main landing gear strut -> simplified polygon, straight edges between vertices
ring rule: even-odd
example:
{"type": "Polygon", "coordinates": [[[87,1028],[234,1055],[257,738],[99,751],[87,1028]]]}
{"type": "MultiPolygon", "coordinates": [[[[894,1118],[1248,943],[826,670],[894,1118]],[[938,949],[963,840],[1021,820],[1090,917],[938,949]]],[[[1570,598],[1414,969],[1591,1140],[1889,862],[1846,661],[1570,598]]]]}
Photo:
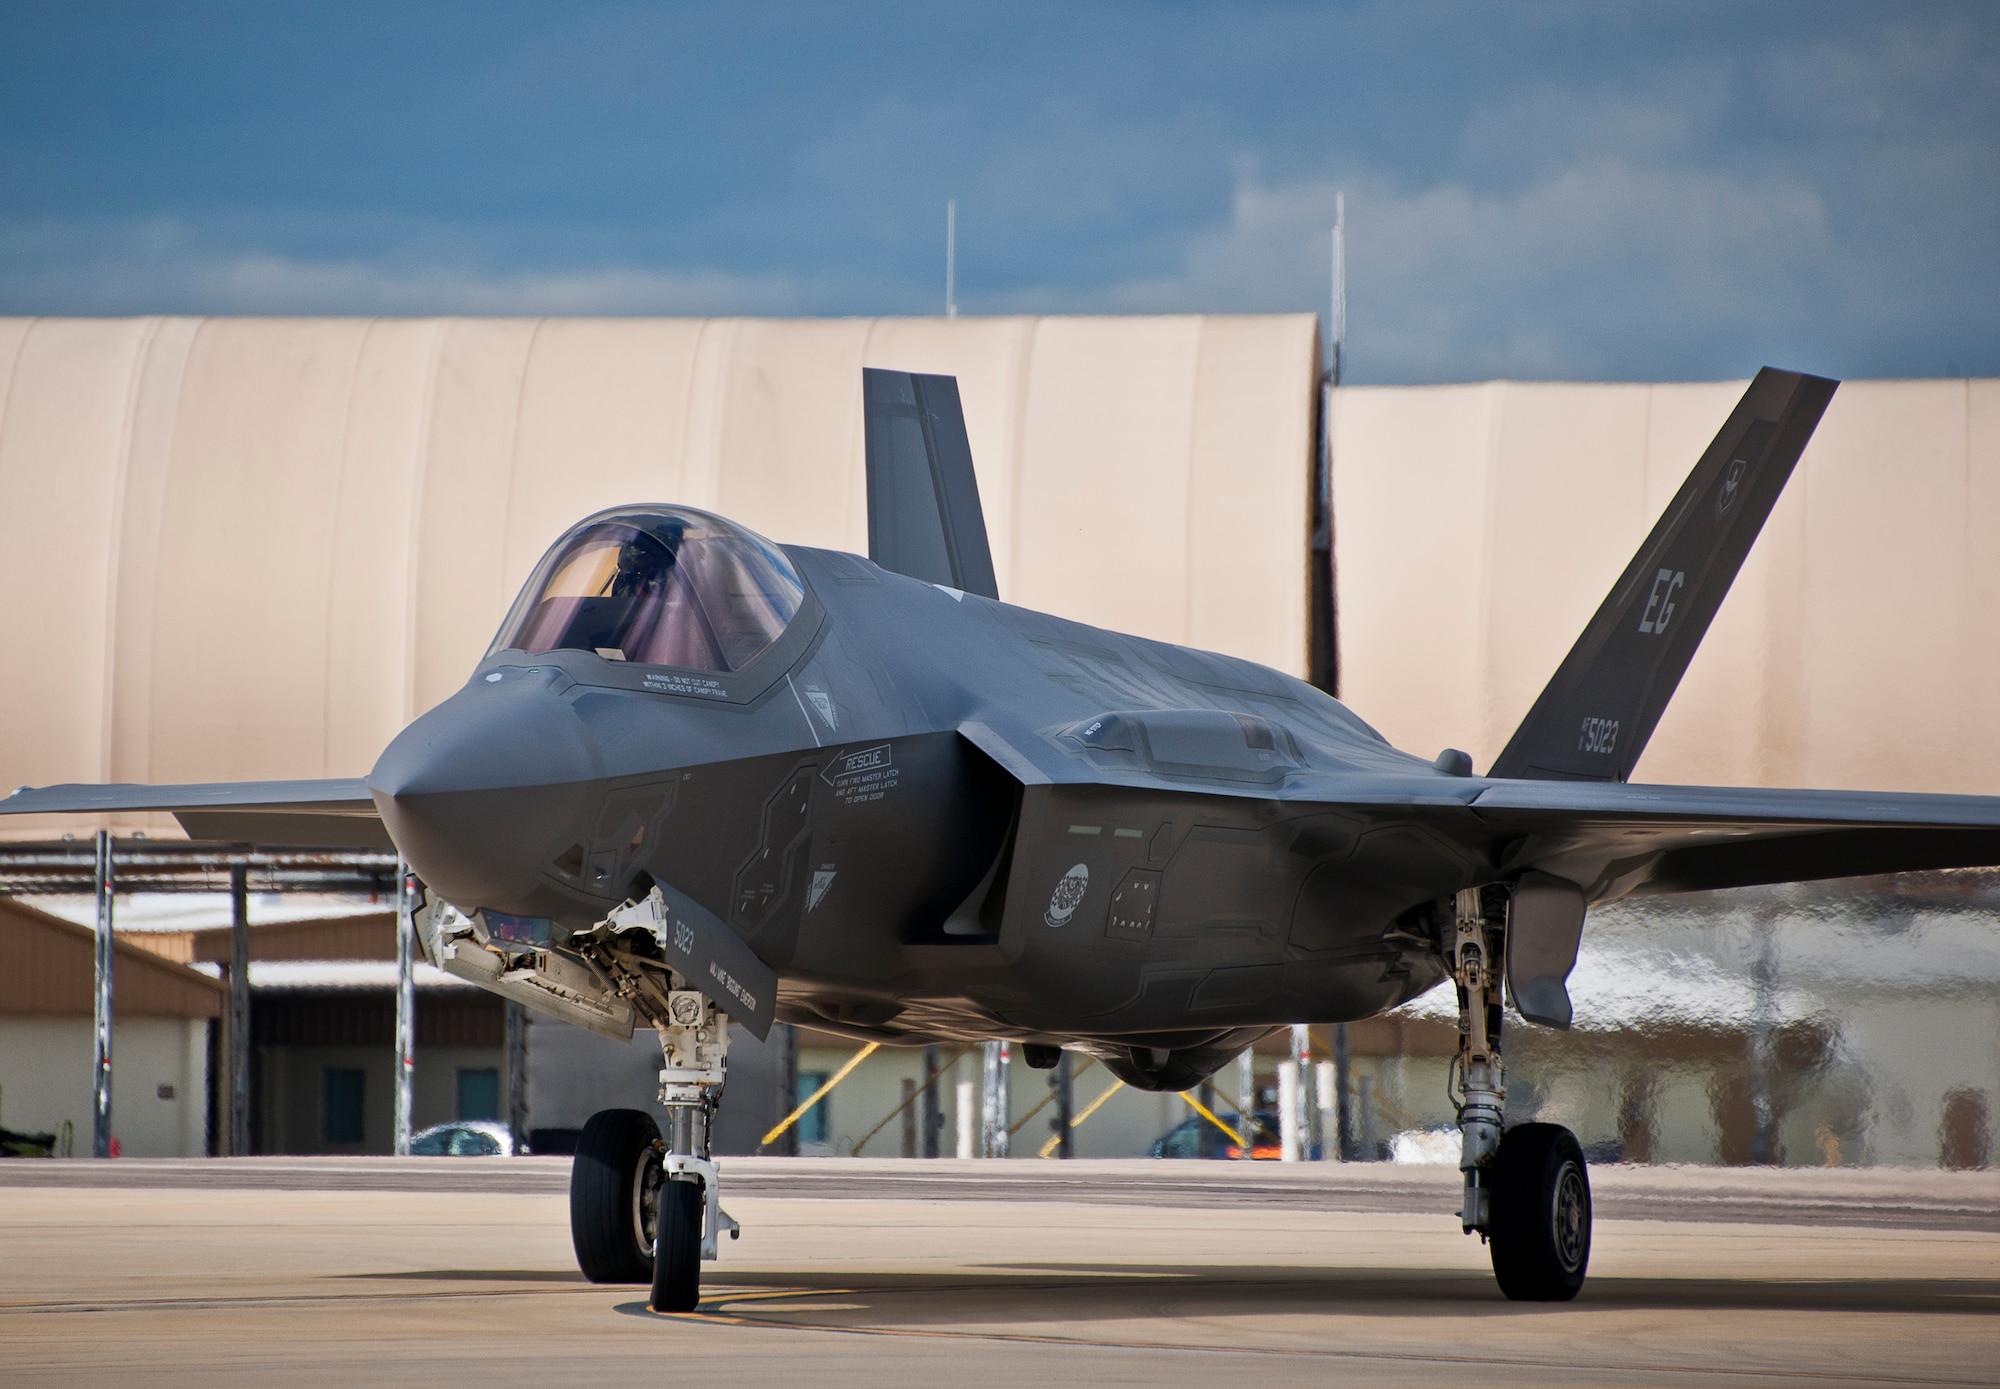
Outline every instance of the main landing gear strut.
{"type": "Polygon", "coordinates": [[[723,1082],[729,1022],[699,991],[675,989],[666,995],[665,1021],[655,1022],[664,1053],[658,1100],[666,1110],[664,1129],[642,1110],[607,1110],[592,1116],[579,1139],[570,1187],[573,1240],[581,1269],[592,1282],[651,1283],[650,1307],[657,1312],[694,1311],[699,1299],[700,1260],[715,1260],[721,1232],[737,1237],[740,1226],[719,1207],[719,1170],[711,1155],[710,1133],[723,1082]]]}
{"type": "Polygon", "coordinates": [[[1509,902],[1502,890],[1473,888],[1457,893],[1449,957],[1459,1006],[1460,1046],[1452,1071],[1462,1139],[1463,1204],[1460,1212],[1465,1233],[1478,1232],[1489,1247],[1492,1266],[1504,1295],[1518,1301],[1566,1301],[1575,1297],[1583,1284],[1590,1249],[1591,1201],[1587,1171],[1580,1146],[1571,1131],[1554,1124],[1532,1123],[1504,1126],[1505,1077],[1501,1052],[1502,990],[1509,902]]]}

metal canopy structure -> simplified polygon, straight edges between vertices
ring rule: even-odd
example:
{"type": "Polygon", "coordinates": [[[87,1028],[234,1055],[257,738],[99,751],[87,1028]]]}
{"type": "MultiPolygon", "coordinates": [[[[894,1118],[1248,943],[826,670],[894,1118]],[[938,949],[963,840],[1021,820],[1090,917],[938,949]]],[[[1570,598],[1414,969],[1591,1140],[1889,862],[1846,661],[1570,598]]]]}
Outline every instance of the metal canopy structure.
{"type": "MultiPolygon", "coordinates": [[[[231,956],[225,972],[229,993],[223,1050],[225,1118],[218,1145],[226,1156],[251,1153],[249,934],[249,892],[384,896],[396,898],[401,916],[401,869],[396,855],[367,850],[275,851],[248,846],[136,838],[116,841],[106,830],[91,839],[0,845],[0,896],[93,896],[95,900],[92,1155],[111,1157],[116,898],[125,894],[228,893],[232,906],[231,956]]],[[[397,1026],[398,1152],[407,1151],[414,999],[411,956],[406,948],[398,952],[397,1026]]]]}
{"type": "MultiPolygon", "coordinates": [[[[111,869],[117,894],[204,893],[301,893],[393,896],[398,878],[395,854],[361,850],[281,851],[186,841],[123,838],[112,841],[111,869]]],[[[97,892],[97,854],[93,841],[62,841],[0,845],[0,896],[88,895],[97,892]]]]}

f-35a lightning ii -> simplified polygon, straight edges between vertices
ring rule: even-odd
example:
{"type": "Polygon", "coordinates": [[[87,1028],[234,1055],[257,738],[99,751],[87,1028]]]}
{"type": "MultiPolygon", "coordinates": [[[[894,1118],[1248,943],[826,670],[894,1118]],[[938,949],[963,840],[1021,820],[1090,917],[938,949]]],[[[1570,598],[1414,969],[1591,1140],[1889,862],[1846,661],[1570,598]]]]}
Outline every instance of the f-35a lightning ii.
{"type": "Polygon", "coordinates": [[[732,1018],[761,1038],[777,1018],[889,1043],[1008,1038],[1038,1067],[1074,1047],[1141,1090],[1185,1090],[1278,1026],[1367,1019],[1450,980],[1462,1034],[1452,1073],[1462,1138],[1463,1227],[1486,1238],[1500,1286],[1514,1299],[1569,1299],[1583,1284],[1592,1227],[1588,1174],[1575,1136],[1552,1124],[1504,1125],[1503,997],[1528,1021],[1562,1029],[1572,1018],[1566,986],[1588,907],[1625,896],[2000,862],[2000,798],[1628,785],[1627,778],[1836,387],[1833,381],[1768,369],[1758,375],[1495,764],[1482,776],[1454,749],[1431,760],[1397,750],[1326,692],[1249,662],[1108,632],[1000,603],[955,380],[900,372],[864,372],[870,558],[772,543],[718,516],[675,505],[622,506],[581,520],[543,558],[466,686],[399,734],[364,781],[26,790],[0,805],[7,812],[172,810],[194,838],[291,844],[393,843],[412,868],[410,909],[429,960],[501,994],[617,1037],[650,1025],[663,1042],[665,1131],[637,1110],[600,1113],[585,1130],[572,1179],[572,1227],[580,1263],[593,1280],[652,1281],[656,1308],[690,1309],[724,1217],[708,1138],[732,1018]]]}

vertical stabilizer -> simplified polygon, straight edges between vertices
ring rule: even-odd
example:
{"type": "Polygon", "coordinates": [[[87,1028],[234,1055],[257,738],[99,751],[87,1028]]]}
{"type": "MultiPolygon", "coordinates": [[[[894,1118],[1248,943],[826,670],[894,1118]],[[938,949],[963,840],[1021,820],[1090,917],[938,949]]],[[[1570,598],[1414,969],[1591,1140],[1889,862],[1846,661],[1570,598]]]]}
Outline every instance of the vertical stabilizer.
{"type": "Polygon", "coordinates": [[[990,598],[999,596],[956,380],[952,377],[873,369],[863,369],[870,558],[887,570],[990,598]]]}
{"type": "Polygon", "coordinates": [[[1610,781],[1627,780],[1837,386],[1836,381],[1767,368],[1761,370],[1494,764],[1490,776],[1610,781]]]}

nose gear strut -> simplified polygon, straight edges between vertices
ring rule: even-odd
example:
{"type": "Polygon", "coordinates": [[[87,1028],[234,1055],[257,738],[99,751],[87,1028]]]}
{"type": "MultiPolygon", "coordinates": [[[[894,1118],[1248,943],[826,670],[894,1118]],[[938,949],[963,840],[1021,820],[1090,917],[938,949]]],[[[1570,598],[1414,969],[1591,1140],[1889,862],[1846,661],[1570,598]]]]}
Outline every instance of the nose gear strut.
{"type": "Polygon", "coordinates": [[[697,1182],[704,1192],[704,1212],[699,1241],[699,1257],[707,1261],[717,1259],[719,1234],[725,1230],[735,1239],[741,1228],[719,1206],[719,1169],[711,1154],[711,1132],[725,1077],[724,1060],[728,1043],[728,1020],[705,994],[690,989],[674,989],[668,996],[667,1019],[655,1022],[665,1063],[660,1073],[659,1103],[666,1109],[664,1175],[669,1182],[697,1182]]]}

